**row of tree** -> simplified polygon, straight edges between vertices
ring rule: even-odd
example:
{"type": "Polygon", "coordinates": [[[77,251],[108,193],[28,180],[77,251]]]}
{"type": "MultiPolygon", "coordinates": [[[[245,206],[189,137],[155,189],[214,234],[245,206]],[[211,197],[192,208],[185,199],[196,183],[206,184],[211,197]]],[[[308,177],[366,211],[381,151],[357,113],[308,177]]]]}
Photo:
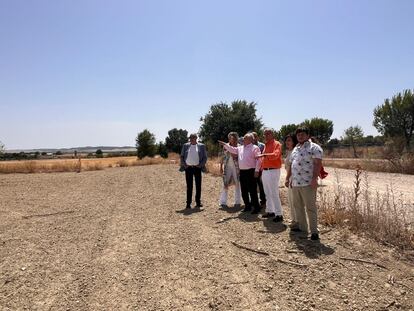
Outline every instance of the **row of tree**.
{"type": "MultiPolygon", "coordinates": [[[[409,89],[395,95],[390,99],[385,99],[384,103],[374,109],[374,115],[373,126],[384,136],[364,136],[361,126],[354,125],[345,130],[343,136],[339,139],[330,139],[333,132],[333,121],[316,117],[304,120],[301,124],[290,124],[282,125],[280,129],[274,132],[277,138],[281,139],[295,130],[299,126],[305,126],[309,128],[311,133],[322,145],[331,146],[342,144],[347,144],[353,147],[356,156],[356,145],[364,143],[378,145],[390,140],[399,148],[397,152],[410,151],[413,142],[414,124],[414,93],[409,89]]],[[[254,131],[261,135],[264,125],[261,119],[257,116],[256,103],[243,100],[237,100],[229,104],[222,102],[211,106],[207,114],[199,120],[202,122],[199,132],[200,139],[206,144],[211,154],[217,153],[218,149],[217,140],[227,140],[227,135],[231,130],[241,134],[254,131]]],[[[164,157],[168,157],[168,152],[179,153],[183,144],[189,139],[187,130],[174,128],[169,131],[165,141],[156,143],[155,135],[146,129],[138,134],[136,140],[137,154],[139,158],[159,154],[164,157]]],[[[0,141],[0,153],[4,152],[4,146],[0,141]]]]}
{"type": "Polygon", "coordinates": [[[157,145],[156,142],[155,135],[146,129],[139,133],[136,138],[137,156],[141,159],[146,156],[152,157],[158,153],[161,157],[168,158],[168,152],[180,153],[183,144],[185,144],[188,140],[188,130],[174,128],[168,131],[168,135],[165,139],[165,142],[160,141],[157,145]]]}
{"type": "MultiPolygon", "coordinates": [[[[403,140],[401,147],[409,151],[413,141],[414,123],[414,94],[410,89],[397,94],[390,99],[386,99],[383,104],[376,107],[374,111],[374,119],[373,124],[383,136],[364,136],[362,128],[358,125],[351,126],[345,130],[341,138],[330,139],[333,132],[333,121],[316,117],[305,120],[299,124],[289,124],[283,125],[275,133],[276,137],[280,140],[300,126],[304,126],[310,129],[311,135],[315,137],[319,143],[326,146],[345,145],[352,146],[356,157],[356,146],[361,144],[370,145],[382,145],[386,141],[393,141],[397,144],[403,140]]],[[[199,132],[200,139],[206,144],[211,155],[218,152],[217,140],[227,140],[227,135],[231,130],[241,134],[254,131],[261,135],[264,125],[261,119],[257,116],[256,103],[243,100],[237,100],[229,104],[222,102],[212,105],[206,115],[200,119],[202,123],[199,132]]],[[[138,157],[152,156],[158,153],[165,157],[170,152],[180,153],[182,145],[188,141],[188,134],[187,130],[174,128],[168,132],[165,142],[156,143],[154,135],[147,129],[138,134],[136,142],[138,157]]]]}

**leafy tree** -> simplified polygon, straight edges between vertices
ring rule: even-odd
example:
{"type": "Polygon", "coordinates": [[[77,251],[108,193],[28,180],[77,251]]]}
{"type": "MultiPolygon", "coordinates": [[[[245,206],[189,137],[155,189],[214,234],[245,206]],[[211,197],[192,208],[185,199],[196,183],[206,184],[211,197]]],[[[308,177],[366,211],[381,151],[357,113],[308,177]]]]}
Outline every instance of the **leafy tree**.
{"type": "Polygon", "coordinates": [[[137,134],[136,141],[137,155],[140,160],[146,156],[153,157],[156,153],[157,150],[155,140],[155,135],[150,132],[150,131],[146,129],[137,134]]]}
{"type": "Polygon", "coordinates": [[[385,137],[383,136],[377,135],[379,136],[375,136],[374,139],[374,144],[379,145],[384,145],[385,143],[385,137]]]}
{"type": "Polygon", "coordinates": [[[362,128],[358,125],[354,126],[351,126],[344,131],[344,135],[342,140],[346,143],[348,143],[352,146],[354,154],[354,157],[357,158],[358,156],[356,150],[356,144],[362,141],[364,134],[362,128]]]}
{"type": "Polygon", "coordinates": [[[332,138],[334,139],[330,139],[327,144],[329,146],[336,146],[340,144],[340,140],[336,138],[332,138]]]}
{"type": "Polygon", "coordinates": [[[6,158],[7,156],[8,155],[4,153],[5,149],[5,148],[4,144],[0,141],[0,160],[2,160],[6,158]]]}
{"type": "Polygon", "coordinates": [[[279,140],[283,140],[288,134],[292,133],[296,132],[295,131],[298,127],[298,125],[294,124],[288,124],[286,125],[282,125],[279,131],[278,131],[276,136],[277,136],[279,140]]]}
{"type": "Polygon", "coordinates": [[[174,128],[169,131],[168,130],[168,135],[165,140],[165,144],[168,151],[171,151],[176,153],[180,153],[181,151],[182,145],[188,142],[188,134],[187,130],[174,128]]]}
{"type": "Polygon", "coordinates": [[[62,152],[60,150],[56,152],[55,155],[62,155],[62,152]]]}
{"type": "Polygon", "coordinates": [[[307,127],[310,131],[310,135],[316,137],[317,140],[323,145],[325,145],[329,140],[333,132],[333,122],[330,120],[316,117],[309,120],[307,119],[300,125],[307,127]]]}
{"type": "Polygon", "coordinates": [[[101,149],[97,149],[96,153],[95,153],[97,158],[103,158],[103,151],[101,149]]]}
{"type": "Polygon", "coordinates": [[[405,141],[405,147],[410,151],[410,144],[413,137],[414,127],[414,93],[410,90],[406,90],[401,93],[399,93],[391,98],[391,100],[387,98],[382,105],[377,106],[374,110],[374,119],[373,124],[380,133],[387,137],[392,138],[403,137],[405,141]]]}
{"type": "Polygon", "coordinates": [[[252,102],[249,103],[244,100],[236,100],[229,105],[223,102],[211,106],[209,112],[203,117],[201,119],[202,124],[199,131],[200,137],[207,146],[210,151],[218,151],[217,140],[227,140],[228,133],[232,131],[236,132],[240,135],[243,135],[250,131],[256,131],[260,136],[263,124],[256,114],[256,103],[252,102]]]}
{"type": "Polygon", "coordinates": [[[376,144],[374,143],[375,139],[374,141],[374,136],[372,135],[368,135],[364,137],[363,137],[361,141],[362,144],[367,145],[372,145],[376,144]]]}
{"type": "Polygon", "coordinates": [[[159,142],[157,146],[157,153],[163,158],[168,158],[168,150],[166,144],[162,143],[164,142],[159,142]]]}
{"type": "Polygon", "coordinates": [[[362,144],[367,145],[375,145],[380,146],[385,144],[384,136],[378,136],[368,135],[362,138],[362,144]]]}

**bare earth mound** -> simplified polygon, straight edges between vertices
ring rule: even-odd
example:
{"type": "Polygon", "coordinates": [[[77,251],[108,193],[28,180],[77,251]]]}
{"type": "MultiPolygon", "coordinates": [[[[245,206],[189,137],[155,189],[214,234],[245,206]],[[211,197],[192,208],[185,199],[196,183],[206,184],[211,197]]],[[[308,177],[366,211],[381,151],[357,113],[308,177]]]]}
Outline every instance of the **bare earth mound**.
{"type": "Polygon", "coordinates": [[[204,174],[203,191],[204,211],[184,212],[185,192],[184,178],[175,165],[163,165],[112,169],[103,171],[0,176],[0,310],[38,310],[414,310],[414,263],[390,249],[340,230],[322,230],[320,244],[298,235],[292,235],[285,226],[231,209],[220,210],[217,203],[222,179],[204,174]],[[367,263],[348,259],[363,259],[367,263]]]}

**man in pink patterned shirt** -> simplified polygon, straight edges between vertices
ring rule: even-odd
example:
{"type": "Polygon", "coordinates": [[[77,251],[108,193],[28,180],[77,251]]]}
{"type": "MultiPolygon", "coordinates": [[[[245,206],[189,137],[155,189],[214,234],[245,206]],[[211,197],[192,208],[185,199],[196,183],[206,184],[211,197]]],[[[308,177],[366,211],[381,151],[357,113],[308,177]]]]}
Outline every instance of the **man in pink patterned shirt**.
{"type": "Polygon", "coordinates": [[[259,171],[261,166],[261,161],[258,157],[261,152],[259,147],[253,144],[254,137],[250,132],[243,137],[243,146],[233,147],[222,141],[218,141],[220,145],[224,146],[224,149],[234,154],[238,154],[238,160],[240,171],[240,183],[243,200],[245,204],[244,212],[252,211],[252,214],[258,214],[261,208],[259,202],[257,192],[257,183],[256,179],[259,175],[259,171]]]}

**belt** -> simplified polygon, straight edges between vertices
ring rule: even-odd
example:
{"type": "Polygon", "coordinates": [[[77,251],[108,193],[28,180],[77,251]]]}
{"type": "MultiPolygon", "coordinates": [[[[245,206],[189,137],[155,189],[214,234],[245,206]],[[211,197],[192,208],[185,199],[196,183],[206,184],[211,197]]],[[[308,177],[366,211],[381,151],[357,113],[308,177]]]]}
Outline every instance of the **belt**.
{"type": "Polygon", "coordinates": [[[276,168],[263,168],[263,170],[274,170],[278,168],[276,168]]]}

